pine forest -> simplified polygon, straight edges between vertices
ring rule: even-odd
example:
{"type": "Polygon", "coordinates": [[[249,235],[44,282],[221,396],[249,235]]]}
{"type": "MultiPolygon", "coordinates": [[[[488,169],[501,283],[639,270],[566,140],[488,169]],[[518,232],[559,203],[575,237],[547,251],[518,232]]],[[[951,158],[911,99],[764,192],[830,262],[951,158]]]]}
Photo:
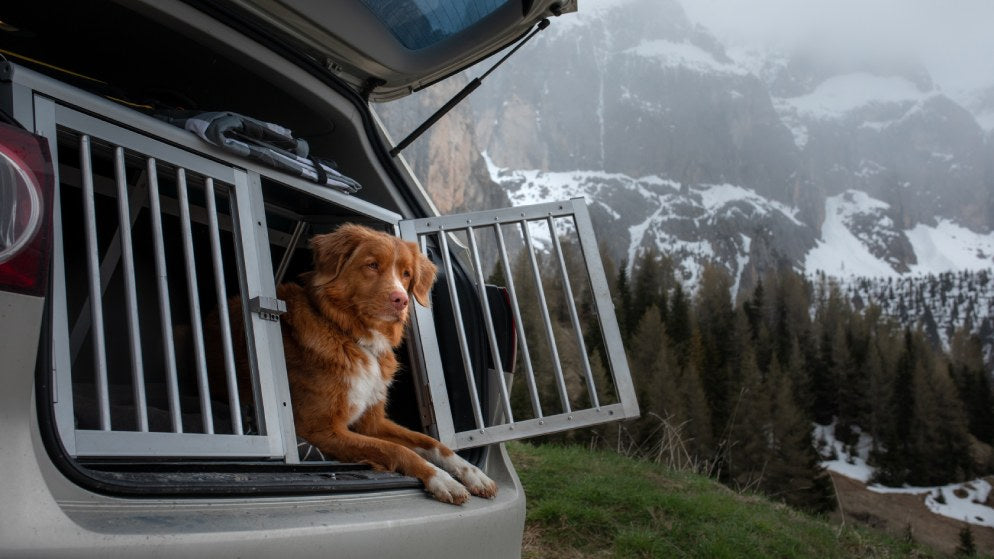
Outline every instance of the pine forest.
{"type": "MultiPolygon", "coordinates": [[[[990,380],[990,348],[994,287],[989,272],[952,274],[908,280],[853,278],[843,283],[825,276],[807,277],[787,266],[758,280],[753,291],[732,296],[733,280],[721,266],[705,266],[692,290],[678,280],[672,260],[650,249],[615,267],[605,258],[616,311],[642,413],[639,420],[551,437],[604,446],[710,475],[733,488],[759,491],[795,507],[814,512],[831,511],[836,505],[831,479],[819,463],[837,452],[814,436],[816,426],[827,426],[852,456],[861,439],[870,443],[867,461],[874,469],[876,484],[930,486],[969,480],[994,472],[994,400],[990,380]]],[[[603,349],[584,289],[573,291],[584,316],[584,335],[598,376],[605,379],[603,349]]],[[[516,383],[511,400],[517,408],[528,406],[523,383],[516,383]]],[[[521,308],[525,325],[538,321],[534,305],[521,308]]],[[[565,326],[567,319],[550,297],[550,314],[565,326]]],[[[503,277],[497,273],[490,282],[502,285],[503,277]]]]}

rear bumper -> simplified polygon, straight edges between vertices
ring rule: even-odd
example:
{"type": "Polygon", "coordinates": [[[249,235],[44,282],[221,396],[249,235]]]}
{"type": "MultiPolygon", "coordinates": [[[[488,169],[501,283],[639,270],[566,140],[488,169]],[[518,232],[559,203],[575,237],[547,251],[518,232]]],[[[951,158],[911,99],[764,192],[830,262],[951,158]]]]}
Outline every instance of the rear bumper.
{"type": "Polygon", "coordinates": [[[160,557],[383,557],[519,557],[523,518],[523,495],[516,483],[503,483],[495,500],[473,499],[461,508],[434,502],[418,489],[347,497],[272,498],[247,500],[171,501],[102,500],[98,502],[70,501],[41,503],[35,500],[20,516],[24,521],[4,522],[3,557],[145,557],[151,552],[160,557]]]}
{"type": "Polygon", "coordinates": [[[254,498],[118,498],[95,494],[71,482],[54,466],[41,439],[34,391],[35,365],[44,304],[43,299],[0,292],[0,454],[0,557],[132,557],[153,554],[158,557],[380,557],[519,557],[524,520],[524,494],[503,447],[492,446],[484,469],[500,486],[494,500],[474,498],[461,507],[432,501],[422,490],[399,490],[328,496],[320,495],[254,498]]]}

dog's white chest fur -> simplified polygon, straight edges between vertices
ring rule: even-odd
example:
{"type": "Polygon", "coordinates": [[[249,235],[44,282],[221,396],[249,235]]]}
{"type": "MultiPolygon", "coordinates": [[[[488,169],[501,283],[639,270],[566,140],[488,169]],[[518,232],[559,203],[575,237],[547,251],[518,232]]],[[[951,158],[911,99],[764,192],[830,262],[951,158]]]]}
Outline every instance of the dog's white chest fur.
{"type": "Polygon", "coordinates": [[[374,332],[371,338],[358,340],[359,346],[363,349],[366,358],[364,363],[357,362],[353,373],[350,378],[349,400],[350,410],[349,425],[351,425],[361,417],[369,408],[386,399],[389,382],[384,379],[379,364],[379,356],[392,349],[389,341],[381,334],[374,332]]]}

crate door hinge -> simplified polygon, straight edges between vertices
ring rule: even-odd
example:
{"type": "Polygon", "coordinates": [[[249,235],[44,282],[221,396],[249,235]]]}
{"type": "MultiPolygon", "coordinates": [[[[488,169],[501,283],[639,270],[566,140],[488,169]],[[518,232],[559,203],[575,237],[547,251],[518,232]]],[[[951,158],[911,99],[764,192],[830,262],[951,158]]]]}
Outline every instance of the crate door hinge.
{"type": "Polygon", "coordinates": [[[282,300],[272,297],[256,297],[250,300],[250,311],[258,313],[261,318],[272,321],[278,321],[280,316],[286,312],[286,303],[282,300]]]}

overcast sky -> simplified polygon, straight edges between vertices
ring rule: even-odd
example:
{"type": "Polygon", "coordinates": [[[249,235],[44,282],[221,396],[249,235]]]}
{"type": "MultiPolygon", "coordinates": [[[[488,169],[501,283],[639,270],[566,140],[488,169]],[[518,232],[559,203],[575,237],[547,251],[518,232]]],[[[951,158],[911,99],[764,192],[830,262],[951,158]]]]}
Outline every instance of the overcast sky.
{"type": "Polygon", "coordinates": [[[792,45],[802,42],[816,42],[822,46],[856,53],[882,50],[912,53],[919,56],[942,89],[949,93],[994,85],[994,0],[681,0],[689,19],[711,29],[727,46],[761,46],[792,45]]]}

